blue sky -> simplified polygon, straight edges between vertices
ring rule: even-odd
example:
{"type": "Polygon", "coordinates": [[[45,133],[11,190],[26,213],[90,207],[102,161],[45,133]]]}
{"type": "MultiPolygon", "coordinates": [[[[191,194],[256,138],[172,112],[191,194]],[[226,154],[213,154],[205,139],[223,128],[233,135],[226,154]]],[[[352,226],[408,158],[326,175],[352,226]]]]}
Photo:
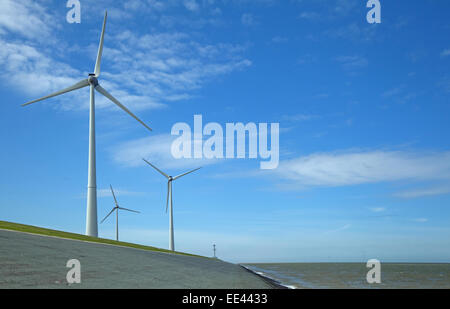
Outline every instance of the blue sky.
{"type": "MultiPolygon", "coordinates": [[[[97,147],[98,217],[103,218],[114,205],[108,187],[112,184],[123,207],[139,210],[142,214],[120,213],[121,240],[168,248],[168,216],[164,213],[166,181],[140,159],[145,157],[168,173],[177,174],[201,165],[203,169],[174,183],[175,249],[205,255],[212,255],[212,244],[217,243],[218,257],[235,262],[366,261],[371,258],[387,261],[450,262],[450,152],[447,137],[450,127],[450,53],[448,1],[382,1],[382,24],[368,24],[366,2],[357,0],[307,1],[238,0],[137,1],[81,0],[81,24],[67,24],[65,1],[2,0],[0,4],[0,95],[3,109],[0,115],[0,219],[81,233],[85,230],[88,143],[88,89],[82,90],[24,108],[19,105],[70,85],[93,71],[104,11],[109,9],[100,83],[154,129],[152,134],[109,102],[97,96],[97,147]],[[202,114],[204,123],[262,122],[280,123],[280,165],[275,171],[259,170],[259,160],[176,160],[170,156],[171,128],[177,122],[193,123],[193,116],[202,114]]],[[[114,238],[114,219],[99,225],[100,237],[114,238]]]]}

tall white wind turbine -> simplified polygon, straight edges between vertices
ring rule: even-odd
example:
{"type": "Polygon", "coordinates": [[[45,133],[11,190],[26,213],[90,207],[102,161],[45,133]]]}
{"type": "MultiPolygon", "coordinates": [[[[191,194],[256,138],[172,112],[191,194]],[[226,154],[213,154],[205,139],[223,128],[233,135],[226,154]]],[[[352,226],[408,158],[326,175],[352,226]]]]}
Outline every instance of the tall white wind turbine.
{"type": "Polygon", "coordinates": [[[88,176],[87,206],[86,225],[86,235],[96,237],[98,236],[97,205],[96,171],[96,159],[95,126],[95,90],[102,94],[135,119],[148,129],[149,131],[153,130],[149,127],[102,87],[100,86],[97,78],[100,76],[100,69],[104,38],[105,29],[107,17],[107,13],[106,11],[101,34],[99,47],[95,66],[94,73],[89,74],[88,78],[84,79],[73,85],[60,91],[54,93],[36,100],[28,102],[21,106],[25,106],[66,93],[89,86],[90,86],[90,113],[89,120],[89,153],[88,176]]]}
{"type": "Polygon", "coordinates": [[[114,199],[115,205],[115,206],[101,222],[102,224],[115,210],[116,212],[116,241],[119,241],[119,235],[118,220],[118,216],[119,210],[123,210],[136,213],[140,213],[140,212],[133,210],[121,207],[120,207],[118,203],[112,187],[112,185],[110,185],[111,191],[114,199]]]}
{"type": "Polygon", "coordinates": [[[190,171],[180,175],[173,177],[168,175],[146,160],[144,158],[143,160],[161,174],[168,180],[167,198],[166,207],[166,214],[168,209],[169,203],[169,198],[170,200],[170,209],[169,216],[170,220],[169,231],[169,250],[174,251],[175,251],[174,240],[174,235],[173,214],[173,209],[172,188],[172,182],[182,177],[198,170],[202,168],[201,167],[190,171]]]}

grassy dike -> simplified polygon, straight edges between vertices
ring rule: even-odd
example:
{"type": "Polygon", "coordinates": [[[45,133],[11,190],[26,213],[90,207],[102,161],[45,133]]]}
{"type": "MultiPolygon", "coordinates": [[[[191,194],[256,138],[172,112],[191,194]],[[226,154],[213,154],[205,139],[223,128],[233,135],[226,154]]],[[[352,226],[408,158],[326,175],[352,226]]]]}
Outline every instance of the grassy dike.
{"type": "Polygon", "coordinates": [[[175,254],[198,257],[207,258],[207,257],[180,252],[174,252],[164,249],[148,246],[125,242],[118,241],[107,239],[92,237],[84,235],[43,228],[34,226],[15,223],[3,221],[0,221],[0,229],[29,233],[39,235],[55,237],[97,243],[120,246],[157,252],[161,252],[175,254]]]}

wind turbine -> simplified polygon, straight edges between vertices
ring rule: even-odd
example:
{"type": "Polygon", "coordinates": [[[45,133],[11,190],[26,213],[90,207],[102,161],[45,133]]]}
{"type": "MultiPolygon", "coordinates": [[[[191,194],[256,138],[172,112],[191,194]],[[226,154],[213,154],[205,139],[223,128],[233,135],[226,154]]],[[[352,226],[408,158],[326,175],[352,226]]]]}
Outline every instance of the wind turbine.
{"type": "Polygon", "coordinates": [[[103,47],[105,29],[107,18],[107,11],[105,14],[97,56],[94,73],[89,74],[89,77],[69,87],[39,99],[28,102],[21,106],[25,106],[66,93],[89,86],[90,86],[90,98],[89,131],[89,153],[88,176],[87,206],[86,225],[86,235],[96,237],[98,236],[97,205],[96,171],[96,154],[95,131],[95,90],[102,94],[135,119],[148,129],[149,131],[153,130],[149,127],[102,87],[100,86],[97,78],[100,76],[100,70],[103,47]]]}
{"type": "Polygon", "coordinates": [[[149,162],[147,160],[143,159],[144,161],[156,170],[161,174],[168,179],[168,189],[167,193],[166,212],[167,213],[169,202],[169,195],[170,197],[170,211],[169,215],[170,219],[169,234],[169,250],[174,251],[175,251],[174,242],[174,236],[173,215],[173,210],[172,189],[172,182],[184,176],[196,171],[200,169],[201,167],[190,171],[186,173],[173,177],[168,175],[149,162]]]}
{"type": "Polygon", "coordinates": [[[118,216],[119,210],[123,210],[136,213],[140,213],[140,212],[129,209],[124,208],[120,207],[118,203],[112,187],[110,184],[111,191],[114,198],[115,206],[111,211],[101,222],[102,224],[115,210],[116,212],[116,241],[119,241],[118,219],[118,216]]]}

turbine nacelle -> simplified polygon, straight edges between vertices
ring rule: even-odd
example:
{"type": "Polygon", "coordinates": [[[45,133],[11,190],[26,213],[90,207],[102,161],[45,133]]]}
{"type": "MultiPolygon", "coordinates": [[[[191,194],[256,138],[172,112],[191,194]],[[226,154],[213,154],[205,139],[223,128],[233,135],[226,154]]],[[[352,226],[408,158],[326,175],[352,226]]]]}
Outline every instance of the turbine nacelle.
{"type": "Polygon", "coordinates": [[[99,85],[97,77],[96,78],[95,74],[89,74],[88,80],[89,84],[95,87],[99,85]]]}

